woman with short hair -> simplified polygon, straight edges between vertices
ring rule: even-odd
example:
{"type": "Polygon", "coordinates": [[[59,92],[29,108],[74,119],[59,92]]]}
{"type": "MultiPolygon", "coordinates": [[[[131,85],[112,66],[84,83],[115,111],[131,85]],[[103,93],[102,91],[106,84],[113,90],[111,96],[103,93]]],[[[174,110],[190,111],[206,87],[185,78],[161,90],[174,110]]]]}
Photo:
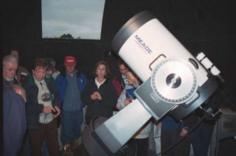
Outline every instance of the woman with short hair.
{"type": "Polygon", "coordinates": [[[83,102],[87,105],[87,111],[85,117],[87,125],[91,120],[92,120],[98,117],[104,117],[108,118],[112,116],[114,106],[115,106],[117,98],[115,89],[110,79],[109,80],[110,70],[107,62],[102,60],[96,63],[94,73],[94,78],[88,82],[82,94],[82,98],[83,102]]]}

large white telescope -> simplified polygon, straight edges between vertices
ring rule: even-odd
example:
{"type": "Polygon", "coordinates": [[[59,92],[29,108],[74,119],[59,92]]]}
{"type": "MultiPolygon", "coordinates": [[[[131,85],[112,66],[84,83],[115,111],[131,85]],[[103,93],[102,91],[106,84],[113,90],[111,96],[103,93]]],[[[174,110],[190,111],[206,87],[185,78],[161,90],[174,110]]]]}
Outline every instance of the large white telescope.
{"type": "Polygon", "coordinates": [[[121,57],[143,82],[142,84],[135,92],[137,99],[125,108],[95,129],[94,134],[95,137],[103,149],[111,153],[115,153],[153,116],[158,121],[168,113],[171,113],[177,120],[181,120],[199,107],[215,92],[218,87],[218,83],[216,79],[219,76],[220,72],[208,58],[202,52],[195,57],[160,23],[160,21],[148,12],[145,11],[137,14],[124,24],[115,36],[112,43],[113,50],[121,57]]]}

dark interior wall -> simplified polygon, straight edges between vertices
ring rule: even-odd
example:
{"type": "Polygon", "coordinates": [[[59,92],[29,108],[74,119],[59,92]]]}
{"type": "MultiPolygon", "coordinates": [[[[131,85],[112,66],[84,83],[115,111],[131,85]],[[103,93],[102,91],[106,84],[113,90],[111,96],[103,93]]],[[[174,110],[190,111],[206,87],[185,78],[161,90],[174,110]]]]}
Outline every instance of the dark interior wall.
{"type": "Polygon", "coordinates": [[[204,51],[211,60],[221,69],[226,80],[235,85],[234,81],[236,77],[234,74],[236,64],[234,51],[235,47],[236,36],[234,24],[235,18],[235,11],[232,1],[228,0],[223,1],[221,0],[156,0],[107,0],[106,2],[103,20],[102,35],[102,40],[47,40],[41,39],[41,0],[26,0],[22,1],[16,0],[7,0],[2,7],[3,17],[1,44],[2,42],[1,50],[3,54],[7,53],[12,49],[19,49],[21,57],[21,64],[29,68],[32,63],[34,58],[39,57],[54,57],[58,63],[62,65],[63,56],[69,54],[73,54],[79,57],[79,64],[84,71],[90,71],[94,64],[97,60],[106,57],[110,49],[111,40],[120,27],[131,17],[138,12],[144,10],[149,10],[188,48],[191,53],[195,55],[200,51],[204,51]]]}

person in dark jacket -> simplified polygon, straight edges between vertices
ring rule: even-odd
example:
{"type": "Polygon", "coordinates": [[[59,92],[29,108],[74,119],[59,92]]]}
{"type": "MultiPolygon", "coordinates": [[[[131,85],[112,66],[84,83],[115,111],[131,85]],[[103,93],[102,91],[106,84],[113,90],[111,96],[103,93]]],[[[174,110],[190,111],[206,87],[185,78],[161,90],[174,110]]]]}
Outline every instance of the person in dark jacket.
{"type": "Polygon", "coordinates": [[[61,128],[61,140],[64,147],[63,148],[65,152],[69,152],[75,148],[77,147],[80,142],[81,131],[81,127],[83,122],[83,109],[84,105],[81,100],[81,95],[80,95],[84,88],[87,82],[87,79],[85,75],[76,70],[77,59],[73,56],[66,56],[64,59],[64,63],[66,72],[61,74],[57,76],[56,81],[56,85],[58,89],[62,103],[62,107],[61,128]]]}
{"type": "Polygon", "coordinates": [[[161,155],[164,156],[189,156],[190,148],[190,140],[188,137],[187,132],[186,125],[182,123],[175,120],[172,116],[168,115],[166,115],[161,121],[161,155]],[[176,143],[183,138],[183,141],[182,141],[177,144],[176,143]]]}
{"type": "Polygon", "coordinates": [[[115,106],[117,99],[117,95],[114,87],[112,83],[108,78],[109,74],[109,68],[107,62],[103,61],[98,61],[95,67],[95,78],[89,81],[84,90],[82,94],[82,98],[83,102],[87,105],[87,111],[85,116],[87,125],[91,120],[92,120],[96,118],[97,117],[104,117],[108,118],[112,116],[114,106],[115,106]]]}
{"type": "Polygon", "coordinates": [[[3,155],[6,156],[16,156],[19,154],[23,141],[26,129],[25,105],[25,102],[24,97],[25,99],[24,90],[20,87],[15,85],[14,83],[14,79],[18,65],[17,59],[14,56],[8,55],[3,58],[3,148],[3,155]]]}
{"type": "Polygon", "coordinates": [[[36,59],[33,70],[33,76],[29,77],[25,85],[26,92],[27,96],[27,103],[26,108],[27,122],[29,133],[31,147],[33,156],[41,156],[42,150],[41,152],[43,142],[46,141],[47,143],[50,156],[58,156],[59,152],[57,130],[57,122],[56,118],[60,115],[60,103],[57,91],[52,81],[45,78],[46,72],[46,62],[42,59],[36,59]]]}

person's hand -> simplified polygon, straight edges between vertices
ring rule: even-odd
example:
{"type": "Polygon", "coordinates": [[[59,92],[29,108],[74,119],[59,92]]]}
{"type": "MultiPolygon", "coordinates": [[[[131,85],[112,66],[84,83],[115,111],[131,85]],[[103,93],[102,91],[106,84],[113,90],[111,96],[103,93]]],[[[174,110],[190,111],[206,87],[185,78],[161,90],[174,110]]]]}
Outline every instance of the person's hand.
{"type": "Polygon", "coordinates": [[[97,98],[97,100],[102,100],[102,97],[100,93],[96,91],[95,93],[97,98]]]}
{"type": "Polygon", "coordinates": [[[124,102],[125,106],[131,103],[132,101],[132,99],[130,98],[126,98],[124,102]]]}
{"type": "Polygon", "coordinates": [[[101,94],[97,91],[96,91],[94,92],[92,93],[94,94],[91,94],[90,98],[95,101],[96,100],[102,100],[102,98],[101,94]]]}
{"type": "Polygon", "coordinates": [[[57,106],[55,106],[54,109],[56,111],[53,111],[57,113],[54,114],[52,111],[54,118],[55,118],[60,115],[61,111],[59,107],[57,106]]]}
{"type": "Polygon", "coordinates": [[[181,137],[184,137],[188,135],[188,129],[186,128],[182,128],[180,134],[181,137]]]}
{"type": "Polygon", "coordinates": [[[52,113],[50,112],[55,111],[55,109],[53,107],[49,106],[44,106],[43,108],[43,112],[46,113],[52,113]]]}
{"type": "Polygon", "coordinates": [[[156,126],[158,127],[156,128],[161,128],[161,124],[162,125],[160,121],[156,126]]]}
{"type": "Polygon", "coordinates": [[[15,93],[21,96],[26,103],[26,92],[25,91],[21,86],[17,85],[13,85],[13,90],[14,88],[15,93]]]}
{"type": "Polygon", "coordinates": [[[95,93],[94,91],[94,93],[90,95],[90,97],[92,100],[96,100],[97,99],[97,95],[95,93]]]}

